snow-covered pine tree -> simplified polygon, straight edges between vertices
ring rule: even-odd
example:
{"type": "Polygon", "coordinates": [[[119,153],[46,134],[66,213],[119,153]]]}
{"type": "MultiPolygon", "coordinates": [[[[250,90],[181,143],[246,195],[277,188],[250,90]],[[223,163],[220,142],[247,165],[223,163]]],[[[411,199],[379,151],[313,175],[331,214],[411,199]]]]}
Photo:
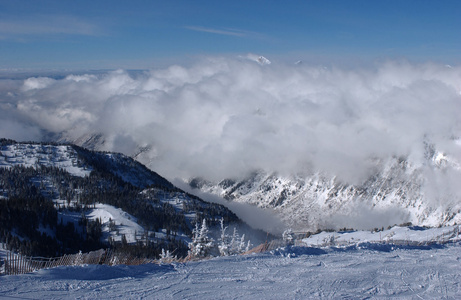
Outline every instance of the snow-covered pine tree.
{"type": "Polygon", "coordinates": [[[239,235],[236,227],[234,227],[232,238],[228,246],[228,251],[229,255],[240,254],[245,252],[249,250],[250,245],[251,245],[249,240],[248,243],[245,243],[245,234],[244,234],[240,237],[239,235]]]}
{"type": "Polygon", "coordinates": [[[191,243],[189,243],[189,254],[194,257],[205,257],[209,255],[211,250],[214,245],[214,240],[208,236],[208,231],[209,233],[208,227],[206,223],[206,219],[203,219],[201,228],[199,229],[198,223],[196,223],[196,227],[194,231],[193,230],[194,235],[193,239],[191,243]]]}
{"type": "Polygon", "coordinates": [[[290,245],[294,244],[294,236],[293,232],[291,228],[289,228],[283,232],[282,237],[285,243],[288,243],[286,244],[290,245]]]}
{"type": "Polygon", "coordinates": [[[245,252],[245,234],[243,234],[240,239],[240,242],[238,246],[238,252],[241,253],[245,252]]]}
{"type": "Polygon", "coordinates": [[[196,249],[199,239],[199,233],[200,231],[199,222],[195,222],[195,227],[192,231],[193,235],[192,238],[192,242],[191,242],[188,244],[189,248],[189,256],[194,257],[197,250],[196,249]]]}
{"type": "Polygon", "coordinates": [[[229,252],[232,256],[232,254],[237,254],[238,252],[238,241],[239,237],[236,226],[234,229],[233,233],[232,238],[229,245],[229,252]]]}
{"type": "Polygon", "coordinates": [[[245,249],[245,252],[248,252],[250,250],[251,246],[250,240],[248,240],[247,245],[245,249]]]}
{"type": "Polygon", "coordinates": [[[229,254],[228,236],[226,233],[226,231],[228,227],[224,227],[224,220],[225,219],[221,218],[220,223],[221,228],[220,243],[218,246],[219,252],[221,256],[228,256],[229,254]]]}
{"type": "Polygon", "coordinates": [[[173,256],[168,249],[167,251],[166,249],[166,253],[163,247],[162,249],[162,253],[160,255],[160,260],[159,258],[160,263],[167,263],[165,264],[171,263],[175,258],[176,260],[176,256],[173,257],[173,256]]]}

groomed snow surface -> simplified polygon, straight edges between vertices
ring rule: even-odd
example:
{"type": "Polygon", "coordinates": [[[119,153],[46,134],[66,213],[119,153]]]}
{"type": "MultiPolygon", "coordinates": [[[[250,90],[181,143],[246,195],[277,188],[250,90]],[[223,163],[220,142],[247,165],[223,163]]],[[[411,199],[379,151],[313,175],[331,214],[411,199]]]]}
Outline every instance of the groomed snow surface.
{"type": "MultiPolygon", "coordinates": [[[[362,242],[343,246],[313,247],[285,247],[265,253],[239,256],[222,257],[194,262],[167,265],[119,266],[112,267],[100,265],[74,266],[43,270],[30,274],[0,277],[0,299],[110,299],[114,298],[127,299],[307,299],[311,298],[338,299],[386,299],[390,298],[411,299],[457,299],[461,293],[461,244],[453,228],[428,229],[427,236],[447,236],[451,242],[446,244],[414,245],[377,243],[365,233],[355,233],[355,239],[361,238],[362,242]]],[[[413,240],[420,240],[427,233],[422,229],[409,230],[400,227],[391,229],[397,236],[409,237],[416,232],[420,232],[413,240]]],[[[323,233],[318,237],[325,237],[328,233],[323,233]]],[[[317,240],[313,235],[310,241],[317,240]]],[[[342,238],[348,237],[343,233],[342,238]]],[[[303,243],[309,242],[304,238],[303,243]]]]}

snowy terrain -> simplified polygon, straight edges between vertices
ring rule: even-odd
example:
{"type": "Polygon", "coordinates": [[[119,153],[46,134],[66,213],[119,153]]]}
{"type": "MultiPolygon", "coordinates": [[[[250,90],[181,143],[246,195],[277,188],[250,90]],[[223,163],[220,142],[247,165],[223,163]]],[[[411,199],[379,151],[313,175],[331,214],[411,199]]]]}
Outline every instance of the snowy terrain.
{"type": "MultiPolygon", "coordinates": [[[[38,166],[56,167],[64,169],[72,175],[81,177],[88,176],[93,169],[78,156],[79,154],[74,145],[58,145],[25,143],[15,143],[4,145],[0,147],[0,167],[9,168],[13,166],[20,166],[36,168],[38,166]]],[[[157,174],[149,170],[145,167],[122,154],[118,153],[100,153],[98,159],[103,159],[110,167],[112,172],[121,177],[124,181],[140,187],[145,187],[152,184],[158,184],[170,187],[173,185],[157,174]]]]}
{"type": "MultiPolygon", "coordinates": [[[[106,204],[97,203],[92,207],[86,209],[85,216],[86,218],[93,221],[97,219],[101,221],[103,235],[102,240],[107,241],[109,237],[114,241],[120,242],[122,236],[125,236],[128,243],[134,243],[139,240],[145,239],[144,235],[146,232],[145,228],[138,224],[138,219],[119,208],[106,204]]],[[[81,216],[81,212],[74,212],[67,210],[58,212],[59,220],[63,219],[64,225],[72,221],[76,227],[81,216]]],[[[149,240],[167,239],[166,229],[160,229],[160,231],[149,231],[149,235],[154,235],[155,239],[149,237],[149,240]]],[[[183,201],[187,201],[189,199],[180,199],[179,197],[175,199],[161,199],[160,202],[175,203],[177,210],[182,210],[183,201]]],[[[190,238],[185,234],[181,232],[176,235],[176,239],[180,239],[190,243],[190,238]]],[[[191,212],[185,215],[186,219],[190,222],[195,219],[196,215],[195,212],[191,212]]],[[[62,203],[66,201],[59,200],[58,203],[62,203]]]]}
{"type": "MultiPolygon", "coordinates": [[[[184,242],[182,255],[186,255],[188,242],[190,242],[190,231],[194,226],[197,215],[209,219],[218,219],[224,215],[229,223],[235,222],[242,223],[232,213],[223,206],[207,203],[196,197],[187,194],[162,177],[136,161],[120,153],[94,152],[72,145],[64,145],[37,143],[19,143],[9,140],[1,140],[0,151],[0,170],[14,171],[18,167],[30,168],[28,177],[21,183],[22,187],[32,186],[34,191],[40,191],[41,195],[52,201],[57,209],[57,222],[66,226],[71,222],[78,234],[84,234],[86,230],[82,226],[84,220],[99,221],[102,233],[101,240],[108,243],[121,242],[126,238],[128,244],[147,241],[159,244],[165,242],[184,242]],[[42,167],[53,167],[70,176],[57,178],[54,174],[42,172],[42,167]],[[118,193],[125,193],[125,200],[116,202],[118,193]],[[83,212],[77,207],[85,205],[83,212]],[[106,174],[105,179],[97,174],[106,174]],[[105,197],[104,192],[113,193],[105,197]],[[145,209],[136,210],[140,207],[145,207],[145,209]],[[86,199],[84,204],[81,199],[86,199]]],[[[8,199],[16,189],[0,182],[0,199],[8,199]]],[[[35,229],[53,238],[57,238],[53,226],[39,224],[35,229]]],[[[18,178],[17,174],[11,174],[9,178],[18,178]]],[[[7,179],[6,183],[13,179],[7,179]]],[[[24,239],[20,234],[19,238],[24,239]]]]}
{"type": "MultiPolygon", "coordinates": [[[[300,232],[293,233],[298,239],[291,245],[264,253],[223,257],[193,262],[159,265],[127,266],[121,265],[112,267],[101,265],[70,266],[41,270],[30,274],[0,277],[0,299],[46,299],[108,299],[113,298],[136,299],[231,299],[242,298],[246,299],[375,298],[430,299],[434,298],[455,299],[461,292],[461,246],[459,234],[460,225],[452,225],[438,228],[429,228],[417,226],[404,227],[396,226],[381,230],[359,231],[322,232],[308,236],[300,232]]],[[[49,146],[34,144],[17,144],[1,147],[0,165],[7,168],[17,165],[36,167],[40,165],[59,166],[75,176],[86,177],[92,168],[79,159],[71,146],[49,146]]],[[[110,221],[114,222],[115,229],[127,237],[128,242],[133,242],[143,231],[135,217],[112,205],[96,203],[85,213],[87,218],[101,220],[105,237],[117,238],[109,227],[110,221]]],[[[406,198],[413,192],[408,182],[400,183],[401,194],[396,194],[392,188],[405,174],[413,174],[415,169],[407,166],[402,172],[401,163],[387,169],[384,177],[369,186],[370,191],[378,188],[376,208],[385,207],[386,199],[406,199],[414,211],[421,211],[419,204],[406,198]]],[[[184,210],[183,204],[193,200],[181,192],[168,192],[150,188],[142,190],[141,194],[155,193],[161,203],[170,204],[177,211],[184,210]]],[[[335,189],[319,180],[315,186],[319,195],[324,195],[325,203],[332,205],[336,203],[327,195],[343,196],[353,191],[347,188],[335,189]]],[[[128,164],[122,163],[126,170],[114,164],[114,171],[125,180],[142,186],[146,184],[128,164]]],[[[66,222],[78,222],[79,213],[65,210],[58,213],[66,222]]],[[[126,159],[120,154],[103,154],[106,159],[120,161],[126,159]]],[[[447,160],[437,153],[433,161],[442,165],[447,160]]],[[[276,177],[272,182],[281,186],[291,184],[276,177]]],[[[238,190],[256,191],[251,186],[242,184],[238,190]]],[[[456,223],[458,214],[445,216],[450,222],[456,223]]],[[[55,198],[55,203],[64,205],[64,200],[55,198]]],[[[188,220],[194,218],[194,212],[185,215],[188,220]]],[[[156,238],[163,237],[164,232],[155,232],[156,238]]],[[[48,232],[48,228],[38,228],[43,232],[48,232]]],[[[379,221],[372,215],[372,221],[379,221]]],[[[0,257],[6,255],[1,250],[0,257]]]]}
{"type": "Polygon", "coordinates": [[[64,169],[73,175],[83,177],[90,174],[91,170],[88,166],[78,164],[77,153],[70,145],[61,145],[55,146],[51,145],[31,144],[15,144],[11,145],[6,145],[1,147],[0,158],[0,167],[8,167],[20,165],[26,167],[36,167],[39,165],[52,166],[64,169]]]}
{"type": "MultiPolygon", "coordinates": [[[[415,225],[424,226],[443,226],[461,223],[461,196],[457,190],[457,179],[461,178],[460,164],[451,157],[435,150],[432,145],[426,145],[426,157],[423,162],[417,162],[408,157],[393,157],[386,160],[369,161],[375,171],[360,183],[349,184],[334,176],[318,172],[309,174],[285,175],[258,170],[241,180],[226,179],[219,182],[211,182],[197,178],[188,182],[190,186],[203,192],[241,203],[246,203],[263,208],[273,209],[286,225],[297,230],[312,231],[331,228],[336,230],[345,227],[359,229],[366,229],[410,222],[415,225]]],[[[459,142],[455,141],[451,143],[459,149],[459,142]]]]}
{"type": "MultiPolygon", "coordinates": [[[[85,164],[78,158],[78,154],[71,145],[56,145],[15,143],[10,145],[5,145],[0,148],[0,167],[7,168],[15,166],[20,166],[36,168],[38,166],[51,166],[64,169],[72,175],[81,177],[88,176],[93,169],[85,164]]],[[[122,235],[125,235],[128,243],[135,243],[137,235],[139,237],[146,231],[136,222],[136,218],[121,209],[110,205],[97,203],[94,207],[89,209],[85,214],[88,219],[93,220],[99,219],[103,225],[104,241],[110,236],[115,241],[120,241],[122,235]],[[109,225],[110,221],[113,222],[115,230],[110,230],[109,225]]],[[[108,161],[112,161],[114,172],[121,177],[124,181],[129,182],[135,185],[144,185],[153,183],[147,176],[141,181],[138,176],[143,174],[142,170],[137,169],[133,171],[123,167],[127,160],[123,155],[115,153],[104,154],[108,161]]],[[[82,213],[66,210],[58,212],[59,220],[63,219],[64,225],[72,221],[77,228],[78,221],[82,213]]],[[[54,233],[46,228],[39,228],[40,232],[44,232],[53,237],[54,233]]],[[[67,201],[59,199],[53,199],[55,204],[64,205],[67,201]]],[[[164,237],[164,232],[159,232],[155,234],[159,239],[164,237]]],[[[50,184],[47,188],[50,190],[55,190],[50,184]]]]}
{"type": "MultiPolygon", "coordinates": [[[[141,238],[139,237],[146,231],[137,223],[137,219],[121,209],[110,205],[97,203],[94,208],[90,208],[85,213],[86,218],[93,220],[99,219],[101,221],[103,234],[103,240],[107,240],[109,236],[115,241],[120,241],[123,234],[125,236],[128,243],[136,243],[136,237],[141,238]],[[115,230],[111,230],[110,225],[111,221],[115,230]],[[115,234],[117,230],[118,234],[115,234]]],[[[58,212],[59,221],[62,217],[64,223],[73,222],[76,226],[81,215],[81,212],[74,212],[66,210],[58,212]]]]}
{"type": "Polygon", "coordinates": [[[94,265],[72,266],[41,270],[31,274],[0,277],[0,299],[7,299],[98,299],[122,298],[129,299],[270,299],[346,298],[455,299],[461,292],[461,246],[458,225],[444,228],[396,227],[379,232],[367,232],[363,231],[331,233],[323,232],[297,242],[306,246],[289,246],[258,254],[223,257],[193,262],[160,265],[152,264],[137,266],[116,266],[94,265]],[[385,237],[393,237],[396,241],[401,240],[402,244],[387,244],[391,239],[385,237]],[[325,241],[336,242],[336,247],[332,244],[325,246],[325,241]]]}
{"type": "Polygon", "coordinates": [[[428,228],[415,226],[407,227],[394,226],[394,227],[379,231],[355,231],[323,232],[312,235],[307,238],[303,238],[296,244],[300,245],[313,247],[330,246],[340,246],[344,247],[355,246],[360,247],[361,245],[374,244],[407,245],[418,246],[439,244],[452,243],[461,241],[460,233],[461,229],[459,225],[436,228],[428,228]]]}
{"type": "Polygon", "coordinates": [[[456,299],[461,293],[461,247],[460,243],[417,248],[406,247],[388,248],[334,248],[288,247],[266,253],[241,256],[222,257],[202,261],[167,265],[117,266],[111,267],[98,265],[74,266],[43,270],[31,274],[0,277],[0,299],[111,299],[115,298],[132,299],[315,299],[377,299],[382,298],[417,299],[456,299]]]}

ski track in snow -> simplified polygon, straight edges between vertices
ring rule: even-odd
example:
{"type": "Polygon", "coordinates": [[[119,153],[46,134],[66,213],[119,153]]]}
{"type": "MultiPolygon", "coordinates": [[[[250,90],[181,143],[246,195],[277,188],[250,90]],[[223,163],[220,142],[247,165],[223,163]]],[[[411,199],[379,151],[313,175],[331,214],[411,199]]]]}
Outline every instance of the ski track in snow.
{"type": "Polygon", "coordinates": [[[343,250],[339,248],[321,248],[295,247],[276,250],[269,253],[241,256],[224,257],[189,263],[168,265],[118,266],[112,267],[96,265],[54,268],[24,275],[0,277],[0,299],[107,299],[112,298],[135,299],[304,299],[313,298],[336,299],[348,298],[355,299],[393,298],[408,299],[456,299],[461,293],[461,243],[424,249],[403,248],[388,252],[372,250],[343,250]]]}

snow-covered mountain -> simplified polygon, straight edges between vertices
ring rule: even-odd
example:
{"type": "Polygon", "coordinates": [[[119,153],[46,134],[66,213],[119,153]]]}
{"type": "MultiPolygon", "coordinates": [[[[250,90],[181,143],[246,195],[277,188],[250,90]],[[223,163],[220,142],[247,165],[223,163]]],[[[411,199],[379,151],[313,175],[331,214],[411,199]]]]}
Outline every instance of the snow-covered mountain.
{"type": "Polygon", "coordinates": [[[188,181],[190,186],[201,191],[218,195],[230,201],[244,202],[264,208],[273,208],[287,225],[297,230],[313,230],[329,228],[337,229],[347,227],[368,229],[410,222],[415,225],[435,226],[461,224],[461,195],[452,190],[454,181],[461,175],[461,169],[459,163],[440,152],[436,151],[433,145],[427,144],[424,163],[416,163],[405,157],[392,157],[386,160],[373,160],[374,170],[361,184],[348,184],[334,176],[330,176],[317,172],[312,174],[287,176],[261,171],[255,171],[242,180],[226,179],[216,183],[197,178],[188,181]],[[440,182],[441,180],[453,182],[440,182]]]}
{"type": "Polygon", "coordinates": [[[90,175],[91,171],[99,168],[118,176],[124,181],[139,187],[144,188],[151,185],[158,185],[167,188],[173,188],[172,184],[162,177],[131,158],[119,153],[100,153],[89,151],[83,148],[73,145],[38,143],[19,143],[9,140],[1,140],[0,167],[10,168],[14,166],[22,166],[35,168],[39,166],[62,168],[70,174],[74,176],[84,177],[90,175]]]}
{"type": "Polygon", "coordinates": [[[187,251],[187,245],[196,222],[206,218],[212,225],[216,225],[219,219],[224,218],[227,223],[242,223],[233,213],[222,205],[206,202],[181,190],[162,177],[131,158],[119,153],[101,152],[92,151],[73,145],[34,143],[20,143],[10,140],[0,139],[0,206],[9,212],[0,216],[0,242],[8,244],[9,248],[31,255],[55,255],[59,253],[87,250],[102,246],[100,242],[108,246],[126,242],[150,249],[151,256],[163,248],[179,249],[177,255],[184,255],[187,251]],[[54,246],[47,249],[40,248],[46,238],[52,240],[54,246]]]}
{"type": "Polygon", "coordinates": [[[254,53],[250,53],[243,57],[249,60],[254,61],[261,65],[270,65],[271,63],[271,61],[265,57],[260,55],[252,54],[254,53]]]}
{"type": "MultiPolygon", "coordinates": [[[[461,178],[461,164],[455,159],[438,150],[434,144],[425,141],[421,147],[424,154],[417,159],[409,156],[391,157],[385,159],[369,158],[370,173],[366,179],[359,183],[351,184],[333,175],[320,172],[307,172],[303,174],[288,175],[262,170],[256,170],[245,177],[237,179],[229,178],[216,182],[209,181],[205,178],[192,178],[187,181],[191,188],[222,197],[227,200],[250,204],[265,209],[274,210],[286,225],[296,230],[307,231],[329,228],[338,229],[342,227],[368,229],[410,222],[415,225],[430,226],[461,224],[461,195],[457,190],[457,178],[461,178]]],[[[151,167],[156,163],[150,147],[139,147],[132,157],[151,167]]],[[[104,137],[100,135],[90,135],[77,140],[80,144],[96,149],[104,147],[104,137]]],[[[455,148],[461,150],[461,142],[455,139],[451,141],[455,148]]]]}

